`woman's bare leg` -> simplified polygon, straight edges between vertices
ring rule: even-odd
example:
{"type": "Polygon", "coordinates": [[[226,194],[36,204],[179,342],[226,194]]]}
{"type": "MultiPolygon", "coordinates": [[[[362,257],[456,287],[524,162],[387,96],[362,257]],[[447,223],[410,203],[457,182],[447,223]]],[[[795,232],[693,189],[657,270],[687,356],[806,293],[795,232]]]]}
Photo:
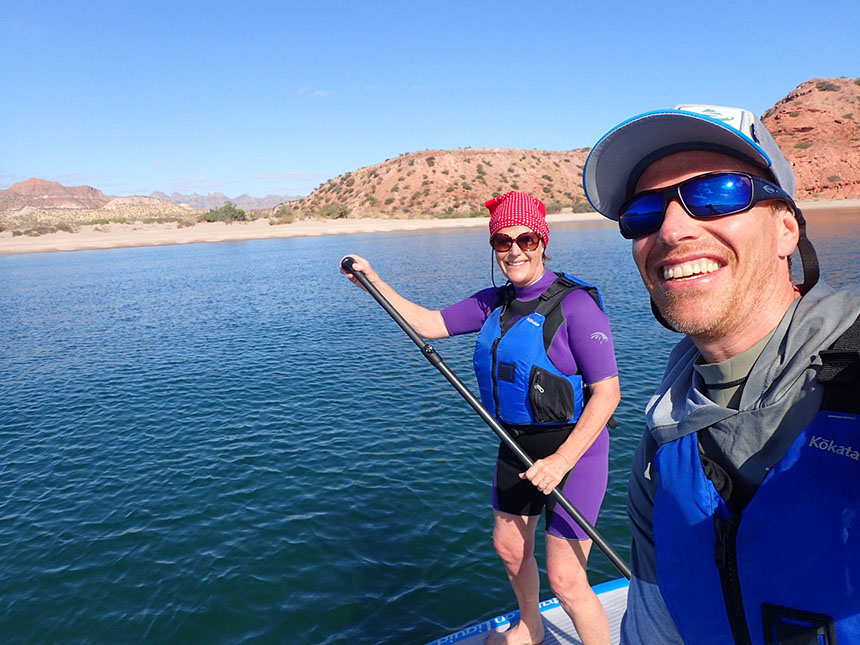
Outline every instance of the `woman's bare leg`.
{"type": "Polygon", "coordinates": [[[544,635],[544,630],[539,609],[540,578],[537,563],[534,555],[535,531],[541,516],[516,516],[494,510],[494,523],[493,540],[496,551],[502,560],[519,605],[520,621],[504,633],[493,633],[487,640],[487,644],[528,645],[542,642],[544,635]]]}
{"type": "Polygon", "coordinates": [[[610,641],[608,621],[604,610],[599,600],[589,584],[586,572],[587,560],[592,544],[592,540],[567,540],[548,534],[546,540],[548,578],[554,594],[558,597],[562,606],[573,622],[583,645],[609,645],[610,641]]]}

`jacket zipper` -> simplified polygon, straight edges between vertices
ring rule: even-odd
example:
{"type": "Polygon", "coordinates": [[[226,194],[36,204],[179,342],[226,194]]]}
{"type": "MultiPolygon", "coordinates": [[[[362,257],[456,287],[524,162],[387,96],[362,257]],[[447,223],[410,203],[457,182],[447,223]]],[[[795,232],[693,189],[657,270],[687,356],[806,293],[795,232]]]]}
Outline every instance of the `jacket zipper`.
{"type": "Polygon", "coordinates": [[[741,519],[741,515],[733,515],[727,519],[714,517],[715,533],[715,548],[716,564],[719,570],[725,606],[733,637],[736,645],[751,645],[751,639],[743,605],[737,559],[736,541],[741,519]]]}
{"type": "Polygon", "coordinates": [[[493,396],[495,408],[495,416],[497,419],[501,419],[500,414],[500,409],[498,395],[497,361],[497,349],[501,339],[501,336],[494,340],[491,348],[492,356],[492,372],[493,392],[493,396]]]}

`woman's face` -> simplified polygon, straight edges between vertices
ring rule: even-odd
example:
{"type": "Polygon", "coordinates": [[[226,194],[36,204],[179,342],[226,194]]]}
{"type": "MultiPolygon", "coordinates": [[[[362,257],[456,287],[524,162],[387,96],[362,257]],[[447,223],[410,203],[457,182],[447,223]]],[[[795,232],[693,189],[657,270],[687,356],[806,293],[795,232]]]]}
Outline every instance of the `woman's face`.
{"type": "MultiPolygon", "coordinates": [[[[523,251],[515,241],[509,250],[503,252],[495,251],[496,260],[506,278],[517,287],[524,287],[538,280],[544,273],[543,255],[544,247],[542,239],[535,250],[529,251],[523,251]]],[[[503,228],[496,232],[508,236],[515,240],[519,234],[532,231],[527,226],[518,225],[503,228]]]]}

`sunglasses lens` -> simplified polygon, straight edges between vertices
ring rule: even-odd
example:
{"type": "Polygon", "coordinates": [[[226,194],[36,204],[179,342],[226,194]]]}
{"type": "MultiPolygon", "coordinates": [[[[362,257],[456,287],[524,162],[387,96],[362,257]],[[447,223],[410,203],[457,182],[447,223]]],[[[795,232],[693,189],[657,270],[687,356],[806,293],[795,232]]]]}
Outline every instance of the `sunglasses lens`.
{"type": "Polygon", "coordinates": [[[533,232],[525,233],[518,236],[516,240],[517,243],[520,248],[525,251],[532,251],[537,248],[541,238],[537,233],[533,232]]]}
{"type": "Polygon", "coordinates": [[[532,251],[537,248],[541,239],[537,233],[531,232],[520,234],[515,240],[509,236],[504,234],[498,233],[494,235],[490,238],[490,243],[493,249],[498,252],[506,252],[510,250],[514,242],[524,251],[532,251]]]}
{"type": "Polygon", "coordinates": [[[747,209],[751,205],[752,189],[752,184],[748,176],[732,173],[725,173],[696,179],[679,186],[680,193],[687,210],[695,217],[702,219],[719,217],[740,212],[747,209]]]}
{"type": "Polygon", "coordinates": [[[503,234],[495,234],[490,239],[490,244],[495,251],[500,252],[504,252],[509,251],[514,241],[511,237],[503,234]]]}
{"type": "Polygon", "coordinates": [[[661,192],[651,192],[635,196],[620,209],[619,224],[622,235],[628,239],[633,239],[647,235],[659,230],[663,220],[663,196],[661,192]]]}

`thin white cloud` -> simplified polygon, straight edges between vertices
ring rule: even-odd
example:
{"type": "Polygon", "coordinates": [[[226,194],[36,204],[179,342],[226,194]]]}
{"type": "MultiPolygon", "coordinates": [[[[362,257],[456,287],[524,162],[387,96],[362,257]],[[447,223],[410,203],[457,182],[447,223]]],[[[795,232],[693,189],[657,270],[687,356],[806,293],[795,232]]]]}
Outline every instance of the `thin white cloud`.
{"type": "Polygon", "coordinates": [[[309,91],[310,88],[306,87],[303,87],[298,90],[297,90],[296,94],[303,94],[309,91]]]}
{"type": "Polygon", "coordinates": [[[334,91],[326,90],[315,90],[312,95],[315,98],[322,98],[330,96],[330,95],[334,94],[334,91]]]}

